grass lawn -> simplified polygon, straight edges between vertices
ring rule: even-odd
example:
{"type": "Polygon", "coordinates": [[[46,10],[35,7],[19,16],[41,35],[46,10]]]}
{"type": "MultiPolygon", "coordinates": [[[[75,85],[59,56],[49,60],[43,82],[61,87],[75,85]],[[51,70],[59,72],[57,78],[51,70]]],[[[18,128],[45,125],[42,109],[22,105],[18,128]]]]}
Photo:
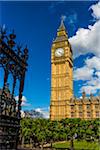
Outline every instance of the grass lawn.
{"type": "MultiPolygon", "coordinates": [[[[77,149],[84,150],[100,150],[100,146],[97,142],[93,142],[81,141],[74,141],[74,146],[75,150],[79,150],[77,149]]],[[[53,144],[53,147],[56,148],[70,148],[70,142],[68,141],[66,142],[58,142],[53,144]]]]}

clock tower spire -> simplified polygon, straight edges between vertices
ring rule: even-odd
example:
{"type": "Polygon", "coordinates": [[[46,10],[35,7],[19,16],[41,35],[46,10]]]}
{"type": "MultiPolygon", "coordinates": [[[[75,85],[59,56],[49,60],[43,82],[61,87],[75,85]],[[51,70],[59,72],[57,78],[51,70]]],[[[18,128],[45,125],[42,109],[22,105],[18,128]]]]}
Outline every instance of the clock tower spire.
{"type": "Polygon", "coordinates": [[[68,35],[66,31],[65,25],[64,24],[64,20],[62,16],[61,21],[61,23],[57,31],[57,35],[54,41],[53,42],[51,50],[51,96],[50,113],[50,119],[53,120],[59,120],[65,118],[67,118],[69,114],[68,113],[67,105],[70,99],[73,95],[73,68],[72,51],[71,46],[68,40],[68,35]]]}
{"type": "Polygon", "coordinates": [[[63,15],[61,18],[61,23],[59,29],[60,30],[65,30],[64,21],[63,15]]]}
{"type": "Polygon", "coordinates": [[[61,22],[59,27],[57,31],[57,36],[55,40],[56,41],[60,40],[61,38],[65,40],[67,39],[68,41],[68,37],[66,29],[64,23],[64,19],[62,15],[61,20],[61,22]]]}

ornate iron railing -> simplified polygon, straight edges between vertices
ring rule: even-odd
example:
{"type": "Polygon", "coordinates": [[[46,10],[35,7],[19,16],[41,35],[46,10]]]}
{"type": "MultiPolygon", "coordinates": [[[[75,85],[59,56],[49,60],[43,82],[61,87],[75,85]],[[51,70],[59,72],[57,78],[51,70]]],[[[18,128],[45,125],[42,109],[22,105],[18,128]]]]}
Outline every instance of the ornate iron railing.
{"type": "MultiPolygon", "coordinates": [[[[19,134],[20,123],[21,115],[21,108],[22,96],[24,85],[25,73],[27,69],[28,50],[27,47],[22,50],[22,47],[17,45],[15,42],[16,35],[14,34],[14,30],[11,34],[7,35],[7,33],[5,29],[4,28],[0,28],[0,68],[3,68],[4,73],[3,80],[3,87],[1,87],[0,92],[0,150],[13,150],[17,149],[18,140],[19,134]],[[8,82],[8,78],[11,73],[13,80],[12,85],[10,82],[10,85],[12,90],[13,91],[9,90],[8,82]],[[15,93],[15,89],[18,81],[19,85],[18,92],[18,101],[16,101],[15,97],[16,91],[15,93]]],[[[0,77],[1,79],[1,75],[0,77]]]]}

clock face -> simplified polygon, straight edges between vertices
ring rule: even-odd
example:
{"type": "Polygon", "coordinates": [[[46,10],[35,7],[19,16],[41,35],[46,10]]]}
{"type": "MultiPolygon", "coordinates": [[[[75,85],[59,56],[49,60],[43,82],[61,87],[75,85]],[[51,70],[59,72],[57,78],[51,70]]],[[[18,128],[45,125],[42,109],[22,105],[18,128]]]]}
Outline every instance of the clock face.
{"type": "Polygon", "coordinates": [[[64,49],[62,48],[57,48],[55,51],[55,55],[56,57],[60,57],[64,55],[64,49]]]}

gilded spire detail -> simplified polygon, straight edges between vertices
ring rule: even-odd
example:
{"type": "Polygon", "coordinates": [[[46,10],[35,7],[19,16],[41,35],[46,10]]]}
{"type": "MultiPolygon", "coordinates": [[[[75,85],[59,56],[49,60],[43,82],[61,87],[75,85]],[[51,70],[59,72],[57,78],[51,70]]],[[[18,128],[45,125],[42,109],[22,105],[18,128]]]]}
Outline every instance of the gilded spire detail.
{"type": "Polygon", "coordinates": [[[65,16],[62,16],[61,18],[61,22],[59,27],[57,31],[57,36],[56,39],[52,42],[57,42],[64,41],[68,40],[68,37],[65,26],[64,27],[65,16]]]}
{"type": "Polygon", "coordinates": [[[61,30],[65,30],[64,22],[65,20],[65,16],[61,16],[61,22],[60,26],[58,30],[61,31],[61,30]]]}

